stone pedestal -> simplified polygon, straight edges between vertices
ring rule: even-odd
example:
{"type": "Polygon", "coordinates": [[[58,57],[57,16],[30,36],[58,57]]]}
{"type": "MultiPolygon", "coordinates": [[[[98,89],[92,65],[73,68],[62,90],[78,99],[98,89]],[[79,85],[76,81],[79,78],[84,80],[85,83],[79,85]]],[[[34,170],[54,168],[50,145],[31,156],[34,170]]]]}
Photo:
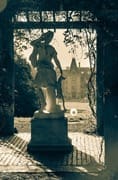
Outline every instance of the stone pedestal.
{"type": "Polygon", "coordinates": [[[57,151],[66,151],[64,152],[71,151],[72,149],[71,141],[68,137],[67,120],[64,116],[60,117],[57,117],[53,114],[46,115],[45,113],[41,113],[43,114],[37,118],[38,117],[34,117],[31,121],[31,140],[29,144],[28,145],[28,151],[31,152],[37,152],[41,151],[43,152],[48,151],[46,152],[57,151]]]}

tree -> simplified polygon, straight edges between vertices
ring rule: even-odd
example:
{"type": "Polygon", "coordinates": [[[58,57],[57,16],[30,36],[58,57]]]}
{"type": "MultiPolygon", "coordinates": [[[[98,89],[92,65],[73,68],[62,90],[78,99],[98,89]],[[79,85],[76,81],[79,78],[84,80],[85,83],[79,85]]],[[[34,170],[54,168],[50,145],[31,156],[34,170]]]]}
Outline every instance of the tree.
{"type": "Polygon", "coordinates": [[[18,57],[17,61],[15,61],[15,116],[24,116],[22,117],[32,116],[35,110],[37,110],[39,108],[39,104],[38,100],[39,98],[37,94],[34,86],[33,85],[33,80],[31,74],[30,66],[27,64],[25,60],[18,57]]]}

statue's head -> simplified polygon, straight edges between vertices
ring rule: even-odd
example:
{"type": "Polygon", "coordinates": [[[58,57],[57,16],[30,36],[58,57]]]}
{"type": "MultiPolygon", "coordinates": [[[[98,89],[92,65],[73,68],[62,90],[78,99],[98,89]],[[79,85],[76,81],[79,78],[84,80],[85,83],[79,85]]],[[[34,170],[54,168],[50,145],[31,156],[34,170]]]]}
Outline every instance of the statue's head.
{"type": "Polygon", "coordinates": [[[42,34],[40,38],[42,42],[46,43],[44,44],[49,44],[51,41],[53,37],[54,33],[52,31],[48,31],[48,32],[42,34]]]}

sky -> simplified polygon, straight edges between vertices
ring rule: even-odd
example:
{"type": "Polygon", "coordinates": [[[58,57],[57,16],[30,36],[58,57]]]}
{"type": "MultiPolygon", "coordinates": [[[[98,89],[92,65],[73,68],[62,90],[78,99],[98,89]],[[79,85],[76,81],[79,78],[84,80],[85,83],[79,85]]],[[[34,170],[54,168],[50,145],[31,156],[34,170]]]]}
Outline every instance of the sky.
{"type": "Polygon", "coordinates": [[[70,66],[70,64],[72,60],[73,56],[76,60],[77,66],[80,63],[82,67],[85,66],[83,67],[88,67],[89,65],[89,61],[84,59],[85,58],[84,56],[84,52],[82,50],[80,45],[79,44],[78,42],[78,48],[76,54],[69,53],[70,48],[68,46],[67,48],[63,41],[64,39],[63,30],[57,30],[54,36],[52,43],[53,45],[56,49],[58,56],[59,59],[63,67],[65,68],[69,66],[70,66]]]}
{"type": "MultiPolygon", "coordinates": [[[[63,34],[64,30],[62,29],[56,29],[56,33],[55,31],[54,36],[52,42],[49,44],[53,44],[51,45],[56,48],[58,58],[61,64],[63,69],[67,69],[65,68],[69,67],[73,57],[76,59],[77,66],[80,62],[81,67],[89,67],[89,60],[85,58],[85,52],[87,52],[86,48],[83,50],[79,44],[78,42],[78,47],[76,51],[76,54],[69,53],[70,47],[66,47],[66,46],[63,41],[64,40],[64,36],[63,34]]],[[[27,60],[29,59],[29,55],[30,55],[32,51],[32,47],[29,48],[29,49],[24,52],[24,56],[27,60]]]]}

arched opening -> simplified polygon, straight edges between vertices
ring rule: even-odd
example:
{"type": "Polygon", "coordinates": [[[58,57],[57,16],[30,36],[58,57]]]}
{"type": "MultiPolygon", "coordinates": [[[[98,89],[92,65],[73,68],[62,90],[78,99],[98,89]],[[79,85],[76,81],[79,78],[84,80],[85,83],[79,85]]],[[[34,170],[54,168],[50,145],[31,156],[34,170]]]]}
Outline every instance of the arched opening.
{"type": "MultiPolygon", "coordinates": [[[[53,39],[51,43],[55,48],[57,52],[59,60],[62,65],[63,73],[65,79],[62,83],[62,87],[65,104],[65,108],[67,108],[66,114],[73,122],[77,117],[78,121],[88,119],[86,124],[91,123],[89,129],[93,126],[93,130],[96,131],[96,120],[92,123],[93,118],[96,118],[96,108],[95,110],[96,104],[96,67],[96,34],[94,30],[90,30],[90,28],[87,33],[87,29],[81,29],[81,33],[79,29],[68,29],[70,30],[62,29],[56,29],[54,34],[55,34],[53,39]],[[91,41],[94,44],[87,44],[88,32],[90,33],[89,42],[91,38],[91,41]],[[71,110],[76,108],[77,114],[72,114],[71,110]],[[94,57],[92,57],[92,53],[94,53],[94,57]],[[68,43],[69,40],[72,43],[68,43]],[[73,37],[73,42],[71,41],[73,37]],[[86,111],[84,114],[84,110],[86,111]],[[88,116],[87,118],[84,116],[88,116]],[[75,38],[76,35],[76,40],[75,38]]],[[[32,51],[32,47],[30,45],[31,38],[35,38],[42,33],[42,29],[28,30],[19,29],[14,31],[15,52],[16,56],[15,62],[17,66],[22,66],[22,72],[16,67],[16,89],[15,87],[16,93],[16,99],[15,116],[24,117],[32,116],[34,112],[38,107],[38,102],[33,94],[28,94],[27,84],[25,88],[25,81],[29,80],[24,78],[27,76],[23,70],[27,65],[27,72],[29,77],[30,83],[33,83],[33,79],[35,75],[36,73],[35,69],[31,65],[31,61],[30,63],[29,57],[32,51]],[[29,100],[34,98],[37,103],[29,100]],[[28,67],[31,70],[29,75],[28,67]],[[20,90],[19,87],[19,82],[20,83],[20,90]],[[22,86],[25,89],[21,89],[22,86]],[[30,77],[31,74],[33,77],[30,77]],[[21,81],[20,79],[21,76],[21,81]]],[[[60,104],[63,111],[63,105],[62,96],[58,99],[57,97],[58,104],[60,104]]],[[[80,124],[78,124],[77,129],[79,128],[80,124]]],[[[83,130],[87,130],[86,129],[85,125],[83,130]]],[[[32,88],[32,86],[29,85],[29,88],[32,88]]],[[[44,31],[48,31],[45,28],[44,31]]],[[[59,74],[57,71],[57,75],[59,74]]]]}
{"type": "MultiPolygon", "coordinates": [[[[63,65],[63,69],[65,78],[62,85],[64,95],[65,103],[65,107],[67,107],[67,110],[65,114],[69,120],[68,126],[70,132],[86,132],[91,134],[96,132],[97,127],[96,116],[96,106],[97,102],[96,85],[97,56],[97,32],[98,30],[95,24],[97,20],[95,18],[94,20],[87,16],[91,16],[90,12],[83,12],[83,20],[78,22],[78,18],[82,17],[81,11],[75,12],[71,12],[61,11],[56,14],[56,12],[46,11],[39,12],[29,12],[29,15],[22,12],[16,15],[14,21],[14,34],[16,50],[22,54],[22,58],[24,59],[23,55],[23,51],[28,54],[25,62],[26,64],[30,63],[28,58],[31,53],[31,49],[30,44],[31,39],[35,39],[43,32],[50,30],[54,31],[55,36],[52,43],[55,47],[57,51],[60,61],[63,65]],[[86,18],[90,18],[94,23],[86,23],[86,18]],[[67,20],[69,13],[73,15],[72,16],[70,21],[67,20]],[[65,50],[62,54],[62,49],[65,50]]],[[[20,127],[25,128],[27,125],[23,126],[24,118],[16,118],[15,122],[16,128],[20,119],[20,123],[21,121],[20,127]]],[[[61,106],[63,110],[62,100],[59,98],[58,102],[61,106]]],[[[26,95],[25,99],[20,97],[21,103],[23,99],[26,104],[26,95]]],[[[100,158],[102,150],[101,150],[98,156],[99,162],[100,158]]],[[[25,112],[23,116],[29,116],[25,112]]],[[[98,144],[103,148],[103,140],[102,144],[98,144]]],[[[20,106],[24,111],[27,109],[20,106]]],[[[32,113],[28,109],[27,113],[32,113]]],[[[36,74],[33,70],[32,73],[36,74]]],[[[26,123],[28,120],[26,117],[26,123]]],[[[101,161],[103,162],[103,156],[101,161]]],[[[28,124],[28,129],[30,127],[28,124]]],[[[20,113],[17,115],[20,116],[20,113]]]]}
{"type": "MultiPolygon", "coordinates": [[[[19,28],[26,32],[26,30],[30,32],[30,34],[32,34],[31,31],[33,31],[32,28],[35,29],[39,29],[42,31],[45,29],[53,29],[55,32],[56,30],[55,35],[57,32],[59,28],[59,32],[62,29],[66,31],[66,30],[70,30],[70,32],[73,30],[75,30],[81,33],[82,30],[90,29],[90,33],[91,31],[93,35],[94,34],[94,30],[98,30],[96,27],[96,18],[95,20],[93,16],[92,18],[90,12],[83,12],[80,11],[76,12],[77,14],[78,19],[76,19],[76,16],[74,16],[75,20],[70,19],[73,18],[70,16],[74,13],[70,11],[63,11],[58,12],[58,15],[60,19],[63,15],[64,20],[62,21],[56,22],[56,18],[55,12],[52,11],[52,12],[49,11],[48,13],[44,11],[35,11],[31,12],[31,9],[27,12],[23,10],[19,13],[15,12],[14,16],[12,18],[12,30],[19,30],[19,34],[20,32],[19,28]],[[87,17],[87,19],[85,18],[85,19],[81,20],[84,14],[86,18],[86,15],[87,17]],[[48,15],[50,19],[51,18],[50,21],[46,20],[46,19],[48,15]],[[37,15],[38,13],[38,22],[34,20],[36,20],[37,19],[37,15]],[[35,16],[33,17],[32,18],[32,13],[35,16]],[[90,18],[89,21],[87,21],[88,18],[90,18]],[[21,19],[19,20],[19,15],[21,19]],[[22,17],[23,19],[23,21],[21,21],[22,17]],[[89,14],[91,16],[89,17],[88,16],[89,14]],[[44,16],[46,13],[46,17],[44,16]],[[42,15],[43,13],[43,17],[42,15]]],[[[69,82],[70,85],[72,85],[72,91],[67,99],[70,98],[75,100],[80,98],[82,97],[77,97],[77,95],[75,89],[75,78],[72,78],[76,75],[73,75],[71,80],[73,81],[71,83],[69,82]]],[[[71,108],[67,109],[69,110],[69,114],[72,118],[72,122],[75,117],[76,113],[81,113],[77,111],[79,111],[79,108],[77,108],[70,103],[71,104],[71,108]]],[[[91,91],[91,79],[87,80],[88,81],[84,80],[87,85],[89,80],[89,86],[88,86],[91,93],[94,93],[92,94],[91,95],[92,99],[90,98],[93,102],[95,97],[93,98],[92,96],[95,92],[96,90],[96,83],[94,84],[93,89],[95,91],[91,91]]],[[[96,110],[94,111],[94,104],[90,101],[91,108],[95,114],[96,114],[96,110]]],[[[91,61],[91,71],[93,71],[94,67],[92,63],[94,62],[95,63],[94,61],[91,61]]],[[[82,77],[85,73],[83,69],[82,70],[80,74],[81,74],[82,77]]],[[[94,76],[96,72],[96,64],[95,65],[95,71],[93,72],[92,72],[94,76]]],[[[77,68],[81,68],[81,64],[78,63],[77,68]]],[[[21,50],[26,48],[25,44],[24,46],[22,46],[21,50]]],[[[86,101],[86,98],[83,91],[83,95],[82,100],[83,100],[84,96],[86,101]]],[[[97,157],[97,159],[100,159],[101,154],[101,150],[100,152],[100,156],[97,157]]],[[[22,32],[19,37],[22,37],[23,37],[24,40],[24,35],[22,36],[22,32]]],[[[93,58],[92,53],[90,58],[93,58]]],[[[21,47],[18,44],[19,48],[21,47]]],[[[73,48],[70,50],[73,51],[73,48]]],[[[16,93],[17,96],[17,90],[15,93],[16,93]]],[[[65,91],[65,95],[66,97],[66,92],[65,91]]],[[[96,103],[96,98],[95,101],[94,103],[96,103]]],[[[73,64],[72,62],[72,66],[73,68],[73,64]]],[[[17,56],[16,60],[18,58],[17,56]]],[[[21,62],[20,60],[19,64],[21,62]]],[[[25,65],[23,64],[22,64],[23,66],[25,65]]],[[[21,67],[20,71],[22,69],[21,67]]],[[[86,73],[89,74],[89,73],[90,72],[86,73]]],[[[75,53],[74,51],[73,54],[75,53]]],[[[63,85],[66,86],[68,85],[63,85]]]]}

